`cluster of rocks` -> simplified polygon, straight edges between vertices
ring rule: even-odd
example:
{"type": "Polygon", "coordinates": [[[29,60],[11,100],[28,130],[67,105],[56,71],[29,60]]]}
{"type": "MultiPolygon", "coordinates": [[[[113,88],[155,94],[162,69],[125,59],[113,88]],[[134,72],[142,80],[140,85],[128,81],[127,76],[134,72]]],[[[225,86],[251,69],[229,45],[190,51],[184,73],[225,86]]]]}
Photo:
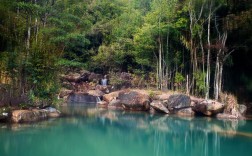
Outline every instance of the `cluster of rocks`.
{"type": "Polygon", "coordinates": [[[94,100],[98,98],[93,98],[90,96],[100,97],[104,96],[102,95],[123,88],[128,88],[132,87],[131,80],[132,82],[132,75],[129,73],[124,72],[120,73],[111,73],[108,75],[97,74],[93,72],[91,72],[84,70],[76,70],[78,71],[66,72],[66,74],[61,75],[61,83],[63,87],[62,88],[58,96],[59,99],[63,99],[65,103],[70,102],[85,102],[90,103],[96,102],[98,101],[94,100]],[[102,78],[103,80],[105,76],[107,80],[107,84],[105,85],[102,84],[102,78]],[[90,101],[85,100],[86,98],[90,99],[94,99],[90,101]]]}
{"type": "Polygon", "coordinates": [[[133,90],[129,89],[127,90],[122,90],[103,95],[103,101],[99,102],[98,101],[98,105],[102,107],[123,109],[126,110],[149,111],[152,113],[176,114],[183,116],[193,116],[196,114],[203,114],[208,116],[212,116],[224,110],[224,104],[210,100],[192,101],[190,97],[186,95],[182,94],[174,94],[172,95],[167,93],[163,93],[155,96],[151,98],[146,91],[142,90],[133,90]]]}
{"type": "Polygon", "coordinates": [[[20,110],[10,110],[6,112],[2,113],[2,115],[0,115],[0,119],[2,120],[9,121],[13,123],[17,123],[32,122],[44,120],[50,118],[55,118],[60,116],[61,114],[61,112],[56,109],[51,107],[48,107],[44,109],[40,109],[36,108],[27,110],[28,109],[20,110]]]}
{"type": "Polygon", "coordinates": [[[171,93],[157,92],[152,95],[145,90],[133,89],[125,89],[117,90],[123,88],[132,88],[131,80],[132,82],[132,76],[128,73],[113,73],[107,76],[112,78],[109,80],[113,81],[113,85],[100,85],[100,80],[104,77],[100,74],[96,74],[85,70],[79,70],[81,71],[70,72],[62,76],[61,80],[64,87],[57,98],[65,100],[65,104],[74,102],[79,103],[97,103],[99,107],[111,109],[117,109],[139,111],[148,111],[154,113],[177,114],[181,116],[193,116],[198,115],[211,116],[215,116],[219,118],[230,118],[237,119],[243,118],[246,111],[246,106],[242,105],[229,105],[230,101],[223,103],[211,100],[206,100],[182,94],[175,94],[171,93]],[[122,84],[127,87],[118,86],[116,88],[117,82],[121,82],[117,85],[122,84]]]}
{"type": "MultiPolygon", "coordinates": [[[[75,92],[79,91],[81,92],[85,92],[89,90],[95,89],[96,85],[100,83],[99,82],[102,78],[103,76],[100,74],[98,74],[84,70],[79,70],[81,71],[69,72],[66,74],[61,75],[61,83],[64,89],[69,92],[73,91],[75,92]]],[[[65,95],[61,95],[59,96],[63,96],[65,95]]]]}
{"type": "Polygon", "coordinates": [[[246,106],[242,105],[239,107],[235,107],[229,108],[229,105],[224,104],[216,101],[210,100],[206,100],[198,98],[192,97],[182,94],[161,93],[152,97],[150,97],[148,92],[144,90],[125,89],[127,90],[121,90],[102,95],[102,101],[98,102],[98,106],[101,107],[111,109],[117,109],[137,111],[147,111],[153,113],[176,114],[182,116],[193,116],[197,115],[206,116],[214,116],[220,118],[225,118],[240,119],[244,118],[244,115],[246,110],[246,106]],[[227,111],[227,109],[231,109],[231,111],[227,111]],[[235,112],[236,114],[232,113],[235,112]]]}

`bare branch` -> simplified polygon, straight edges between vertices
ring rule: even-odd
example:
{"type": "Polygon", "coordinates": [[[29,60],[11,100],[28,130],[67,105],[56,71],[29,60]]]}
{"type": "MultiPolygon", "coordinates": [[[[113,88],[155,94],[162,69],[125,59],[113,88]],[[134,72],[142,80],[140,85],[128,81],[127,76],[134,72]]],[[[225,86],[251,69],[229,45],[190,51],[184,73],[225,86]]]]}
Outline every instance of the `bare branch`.
{"type": "Polygon", "coordinates": [[[234,49],[228,53],[224,56],[223,62],[225,62],[227,59],[231,54],[232,53],[236,50],[234,49]]]}

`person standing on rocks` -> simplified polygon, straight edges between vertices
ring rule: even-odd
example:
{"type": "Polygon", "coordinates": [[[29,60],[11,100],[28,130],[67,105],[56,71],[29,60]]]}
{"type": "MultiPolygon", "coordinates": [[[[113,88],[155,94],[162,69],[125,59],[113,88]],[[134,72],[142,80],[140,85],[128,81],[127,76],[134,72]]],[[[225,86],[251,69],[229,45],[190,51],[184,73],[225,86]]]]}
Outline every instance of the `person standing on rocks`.
{"type": "Polygon", "coordinates": [[[103,86],[107,86],[108,82],[107,75],[104,75],[104,77],[101,81],[101,85],[103,86]]]}

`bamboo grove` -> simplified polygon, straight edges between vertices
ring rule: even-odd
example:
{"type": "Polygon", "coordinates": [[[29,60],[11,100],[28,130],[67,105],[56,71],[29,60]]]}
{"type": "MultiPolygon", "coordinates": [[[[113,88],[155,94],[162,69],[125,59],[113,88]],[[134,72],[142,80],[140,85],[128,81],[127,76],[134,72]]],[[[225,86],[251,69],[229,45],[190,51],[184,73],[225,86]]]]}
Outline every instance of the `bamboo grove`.
{"type": "MultiPolygon", "coordinates": [[[[237,47],[242,45],[232,40],[230,35],[237,31],[246,29],[247,33],[252,31],[249,25],[252,19],[252,4],[247,0],[119,0],[1,0],[0,5],[0,81],[1,89],[6,91],[10,97],[20,96],[26,94],[33,98],[43,98],[54,97],[59,87],[58,82],[59,74],[66,69],[80,67],[92,71],[104,73],[124,71],[137,74],[143,74],[154,77],[157,88],[183,91],[188,94],[217,99],[225,86],[223,76],[225,72],[225,67],[232,65],[232,54],[238,52],[237,47]]],[[[247,44],[252,43],[244,37],[247,44]]]]}

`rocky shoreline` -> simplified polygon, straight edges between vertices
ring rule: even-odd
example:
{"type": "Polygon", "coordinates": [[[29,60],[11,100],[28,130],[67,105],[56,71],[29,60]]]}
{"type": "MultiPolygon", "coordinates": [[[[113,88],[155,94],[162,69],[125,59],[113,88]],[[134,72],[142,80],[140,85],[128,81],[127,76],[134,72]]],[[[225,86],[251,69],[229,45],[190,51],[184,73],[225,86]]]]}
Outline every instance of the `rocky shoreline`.
{"type": "Polygon", "coordinates": [[[219,118],[230,119],[245,119],[246,107],[245,105],[231,104],[233,105],[218,102],[213,100],[207,100],[200,98],[198,98],[179,93],[171,92],[151,91],[147,90],[133,89],[124,89],[116,91],[109,93],[103,93],[99,90],[93,90],[86,92],[73,92],[61,98],[67,100],[65,102],[82,103],[84,98],[86,103],[97,103],[97,107],[108,109],[114,109],[130,111],[141,111],[150,113],[155,114],[175,114],[181,116],[190,116],[188,117],[197,116],[206,116],[219,118]]]}
{"type": "Polygon", "coordinates": [[[181,93],[169,91],[162,91],[147,89],[133,89],[136,88],[140,88],[139,86],[135,86],[133,82],[133,77],[128,73],[118,73],[116,79],[115,77],[111,78],[109,74],[108,77],[114,81],[113,79],[120,80],[121,84],[120,83],[119,87],[117,83],[108,85],[100,85],[99,81],[102,79],[102,75],[93,73],[83,70],[76,72],[70,72],[62,76],[61,80],[64,87],[59,94],[57,98],[61,99],[67,103],[97,103],[97,106],[108,109],[115,109],[135,111],[142,111],[152,113],[175,114],[182,116],[207,116],[228,119],[245,119],[245,116],[247,108],[245,105],[239,105],[236,100],[234,96],[230,95],[225,95],[221,100],[221,102],[212,100],[207,100],[200,98],[186,95],[181,93]]]}
{"type": "MultiPolygon", "coordinates": [[[[99,82],[103,75],[88,72],[83,70],[78,73],[70,73],[61,76],[61,82],[63,87],[58,94],[58,99],[62,101],[62,105],[67,105],[72,103],[87,104],[96,104],[98,107],[106,109],[114,109],[130,111],[141,111],[153,114],[163,114],[167,115],[171,114],[175,114],[179,116],[189,117],[198,116],[206,116],[224,119],[245,119],[245,116],[247,108],[245,105],[238,105],[234,96],[226,95],[224,99],[221,99],[221,102],[212,100],[208,100],[183,94],[178,92],[166,91],[161,91],[152,89],[133,89],[136,88],[140,88],[133,85],[131,77],[129,73],[120,73],[118,78],[121,84],[113,85],[100,85],[99,82]]],[[[4,108],[0,108],[0,122],[2,121],[16,123],[33,122],[62,116],[60,112],[54,108],[50,107],[43,109],[33,107],[24,110],[9,108],[9,110],[4,110],[4,108]]]]}
{"type": "Polygon", "coordinates": [[[0,116],[0,121],[4,122],[17,123],[26,123],[35,122],[48,119],[49,118],[56,118],[61,116],[61,112],[56,109],[52,107],[48,107],[44,109],[35,108],[29,109],[21,109],[5,110],[1,110],[3,111],[0,116]]]}
{"type": "MultiPolygon", "coordinates": [[[[149,90],[133,89],[127,88],[129,89],[125,89],[114,91],[109,93],[105,93],[98,89],[90,90],[86,92],[80,92],[68,91],[62,90],[60,94],[63,95],[60,99],[64,100],[63,105],[67,105],[70,103],[75,103],[84,104],[82,103],[95,104],[98,108],[108,109],[130,111],[140,111],[152,114],[176,115],[184,117],[205,116],[217,118],[222,119],[245,119],[246,107],[245,105],[240,105],[232,103],[222,103],[212,100],[207,100],[190,96],[184,94],[173,92],[165,92],[149,90]]],[[[56,109],[51,107],[48,107],[44,109],[34,108],[21,110],[17,109],[11,110],[1,110],[0,121],[15,123],[25,123],[34,122],[62,116],[61,112],[56,109]]],[[[228,98],[227,101],[231,101],[228,98]]]]}

